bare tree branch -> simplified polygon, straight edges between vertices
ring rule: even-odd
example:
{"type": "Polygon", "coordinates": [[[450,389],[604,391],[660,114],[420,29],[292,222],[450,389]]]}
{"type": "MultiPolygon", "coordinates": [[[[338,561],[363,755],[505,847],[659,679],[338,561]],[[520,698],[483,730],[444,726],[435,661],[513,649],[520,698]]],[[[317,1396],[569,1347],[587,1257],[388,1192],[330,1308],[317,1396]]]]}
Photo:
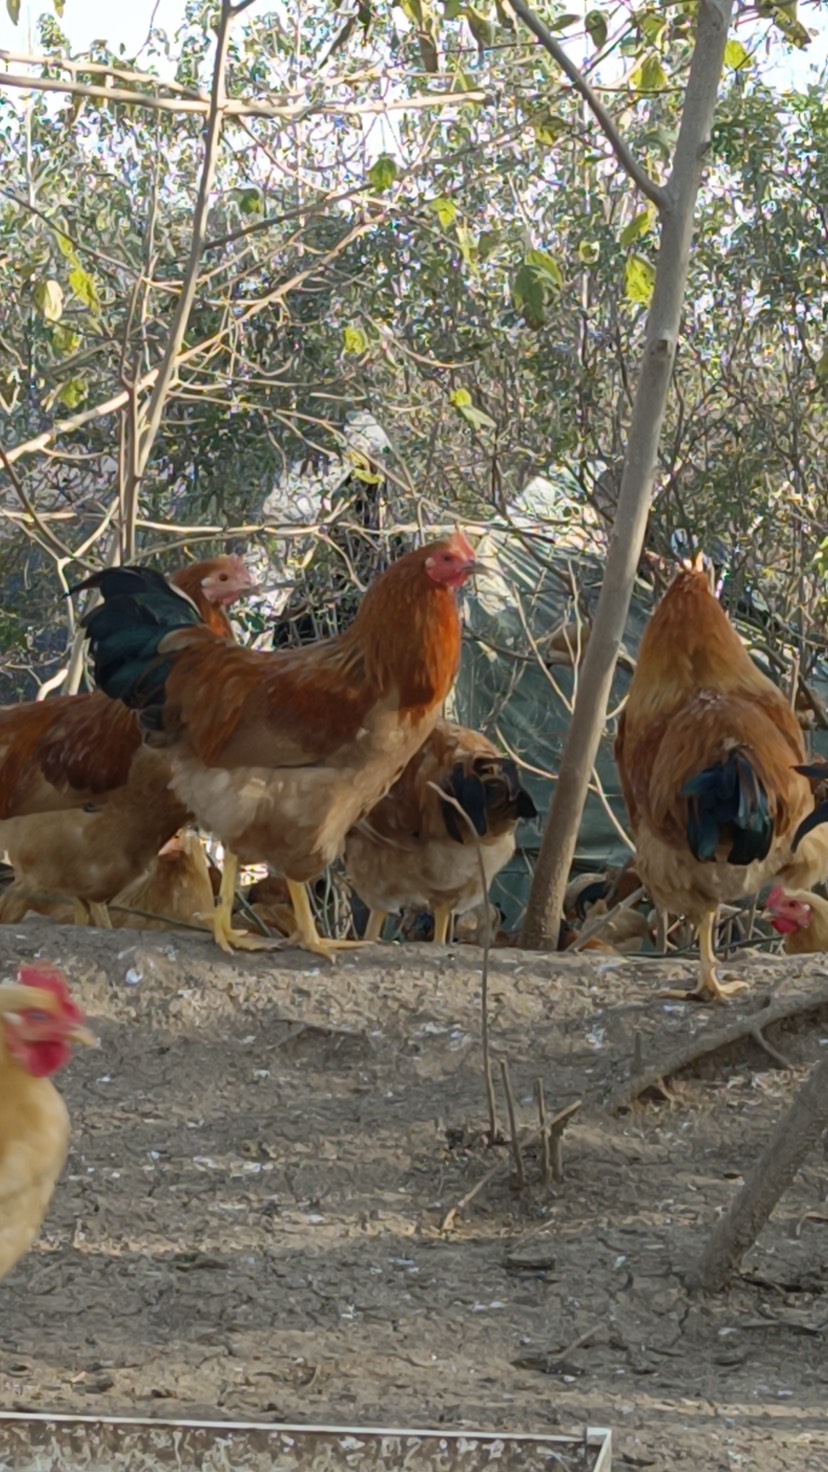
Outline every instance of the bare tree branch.
{"type": "Polygon", "coordinates": [[[631,149],[620,134],[607,110],[585,77],[544,23],[523,0],[508,0],[511,7],[569,79],[575,89],[584,100],[607,138],[618,161],[644,196],[661,209],[667,202],[667,191],[655,182],[635,157],[631,149]]]}

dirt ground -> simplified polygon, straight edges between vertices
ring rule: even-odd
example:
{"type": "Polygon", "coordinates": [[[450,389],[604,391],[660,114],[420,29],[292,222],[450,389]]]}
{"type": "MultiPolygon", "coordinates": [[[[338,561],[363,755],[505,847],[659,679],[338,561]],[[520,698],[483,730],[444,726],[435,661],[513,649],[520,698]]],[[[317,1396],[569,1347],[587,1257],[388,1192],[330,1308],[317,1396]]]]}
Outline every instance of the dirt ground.
{"type": "Polygon", "coordinates": [[[752,1041],[675,1080],[672,1097],[613,1114],[605,1102],[636,1065],[665,1057],[694,1033],[723,1026],[759,1001],[826,985],[821,957],[802,962],[747,956],[731,967],[752,981],[747,999],[718,1010],[666,1001],[656,994],[666,978],[692,978],[693,964],[493,953],[490,980],[493,1046],[509,1063],[521,1124],[534,1124],[533,1084],[542,1076],[550,1111],[584,1100],[565,1137],[563,1182],[542,1190],[537,1155],[527,1148],[528,1188],[516,1192],[506,1150],[482,1145],[486,1114],[480,1064],[481,953],[473,948],[375,947],[331,967],[293,951],[226,961],[199,937],[52,929],[31,922],[0,933],[0,976],[11,976],[16,960],[40,953],[61,961],[101,1040],[101,1050],[77,1055],[60,1080],[73,1120],[73,1147],[39,1243],[0,1288],[0,1402],[8,1409],[533,1431],[612,1426],[616,1467],[826,1471],[828,1209],[824,1159],[812,1156],[727,1294],[694,1299],[682,1285],[718,1212],[728,1203],[800,1079],[828,1041],[828,1012],[769,1034],[794,1067],[781,1069],[752,1041]],[[498,1162],[502,1166],[445,1232],[441,1227],[449,1209],[498,1162]]]}

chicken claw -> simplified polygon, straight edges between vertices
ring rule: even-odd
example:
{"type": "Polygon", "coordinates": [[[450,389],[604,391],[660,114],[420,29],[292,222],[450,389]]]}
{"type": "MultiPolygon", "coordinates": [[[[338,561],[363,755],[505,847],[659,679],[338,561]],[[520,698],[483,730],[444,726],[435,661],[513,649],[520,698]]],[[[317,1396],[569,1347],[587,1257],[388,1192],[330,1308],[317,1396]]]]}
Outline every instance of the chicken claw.
{"type": "Polygon", "coordinates": [[[731,995],[739,991],[748,989],[748,983],[738,980],[726,983],[720,982],[714,970],[711,977],[707,977],[693,989],[669,989],[658,993],[658,997],[687,1001],[698,1001],[709,1003],[724,1001],[731,995]]]}
{"type": "Polygon", "coordinates": [[[287,941],[288,946],[296,945],[335,963],[337,951],[362,948],[369,943],[364,940],[346,940],[332,939],[320,936],[312,912],[305,884],[286,879],[297,928],[287,941]]]}
{"type": "Polygon", "coordinates": [[[234,929],[232,923],[232,913],[238,873],[238,858],[233,854],[225,853],[219,897],[213,912],[209,915],[196,917],[206,921],[210,927],[216,944],[226,953],[230,954],[235,950],[255,951],[276,948],[281,942],[260,936],[255,936],[246,931],[234,929]]]}
{"type": "Polygon", "coordinates": [[[714,945],[714,932],[717,915],[716,910],[705,914],[699,925],[700,972],[698,985],[692,990],[671,989],[658,994],[663,997],[686,1001],[697,1000],[709,1003],[725,1001],[729,996],[739,991],[748,989],[748,982],[736,980],[726,983],[720,981],[717,972],[714,945]]]}

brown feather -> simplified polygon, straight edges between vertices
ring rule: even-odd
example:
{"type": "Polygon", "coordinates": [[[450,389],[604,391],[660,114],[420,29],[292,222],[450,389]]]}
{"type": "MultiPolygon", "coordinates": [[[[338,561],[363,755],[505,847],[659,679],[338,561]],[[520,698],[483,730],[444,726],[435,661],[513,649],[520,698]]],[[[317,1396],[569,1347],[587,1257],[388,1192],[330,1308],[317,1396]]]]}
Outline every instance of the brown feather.
{"type": "Polygon", "coordinates": [[[345,850],[345,867],[357,893],[371,909],[392,913],[411,906],[432,909],[440,905],[460,912],[483,900],[477,842],[458,813],[456,827],[460,842],[449,832],[442,793],[448,790],[454,770],[459,764],[468,775],[484,771],[493,779],[486,811],[486,832],[479,836],[487,887],[514,851],[515,803],[508,798],[508,783],[495,781],[503,758],[494,745],[479,733],[441,719],[388,793],[348,835],[345,850]]]}
{"type": "Polygon", "coordinates": [[[637,665],[616,738],[616,756],[623,791],[637,845],[637,867],[657,905],[696,920],[722,902],[752,892],[790,860],[790,841],[799,822],[813,806],[809,784],[792,767],[804,760],[802,732],[784,696],[756,666],[711,590],[705,572],[680,571],[651,618],[640,647],[637,665]],[[727,864],[724,846],[713,863],[695,860],[687,838],[688,802],[681,789],[690,778],[723,761],[736,749],[743,750],[765,789],[774,835],[768,858],[745,867],[727,864]]]}
{"type": "MultiPolygon", "coordinates": [[[[147,867],[157,852],[187,820],[187,810],[170,789],[172,770],[166,757],[144,748],[137,714],[98,692],[24,703],[0,709],[0,837],[20,878],[36,892],[69,894],[89,901],[106,902],[147,867]]],[[[238,557],[221,557],[195,563],[177,572],[171,580],[192,597],[218,637],[233,637],[226,614],[208,598],[205,586],[227,602],[253,584],[238,557]]]]}
{"type": "Polygon", "coordinates": [[[245,862],[265,862],[297,882],[315,877],[341,850],[346,833],[396,779],[409,757],[428,735],[453,684],[460,661],[460,621],[453,587],[434,575],[438,560],[451,559],[458,584],[473,568],[469,545],[455,537],[405,555],[372,583],[350,628],[341,636],[304,649],[259,653],[220,643],[204,628],[175,630],[162,641],[158,654],[171,664],[163,708],[146,719],[155,727],[159,714],[176,769],[175,790],[190,810],[245,862]]]}

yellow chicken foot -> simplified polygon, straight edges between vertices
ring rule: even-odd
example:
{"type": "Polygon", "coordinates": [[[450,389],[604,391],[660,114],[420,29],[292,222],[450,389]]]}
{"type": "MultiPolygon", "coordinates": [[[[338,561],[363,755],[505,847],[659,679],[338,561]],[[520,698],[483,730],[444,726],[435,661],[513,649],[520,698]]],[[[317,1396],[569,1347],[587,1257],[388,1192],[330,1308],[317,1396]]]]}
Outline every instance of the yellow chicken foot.
{"type": "Polygon", "coordinates": [[[714,910],[705,913],[699,925],[700,973],[698,986],[691,990],[672,989],[659,994],[665,997],[682,1000],[698,1000],[706,1002],[724,1001],[735,992],[747,989],[748,983],[736,979],[729,983],[721,983],[718,978],[714,945],[714,934],[718,911],[714,910]]]}
{"type": "Polygon", "coordinates": [[[295,945],[335,962],[337,952],[342,950],[361,948],[366,944],[367,940],[339,940],[320,937],[311,908],[306,885],[287,879],[287,885],[297,927],[296,931],[288,940],[287,945],[295,945]]]}
{"type": "Polygon", "coordinates": [[[237,882],[239,864],[236,855],[225,852],[219,897],[211,915],[197,915],[196,919],[203,919],[210,924],[215,942],[226,954],[236,950],[253,950],[272,949],[278,945],[278,941],[255,936],[248,932],[234,929],[232,923],[232,914],[237,882]]]}
{"type": "Polygon", "coordinates": [[[102,928],[113,928],[107,905],[99,902],[86,901],[76,897],[73,902],[74,924],[84,926],[96,926],[102,928]]]}
{"type": "Polygon", "coordinates": [[[378,943],[381,939],[381,935],[384,924],[387,917],[387,912],[377,909],[371,909],[363,938],[366,943],[378,943]]]}
{"type": "Polygon", "coordinates": [[[433,943],[444,945],[450,943],[450,935],[453,910],[449,907],[435,904],[433,914],[434,924],[433,943]]]}

